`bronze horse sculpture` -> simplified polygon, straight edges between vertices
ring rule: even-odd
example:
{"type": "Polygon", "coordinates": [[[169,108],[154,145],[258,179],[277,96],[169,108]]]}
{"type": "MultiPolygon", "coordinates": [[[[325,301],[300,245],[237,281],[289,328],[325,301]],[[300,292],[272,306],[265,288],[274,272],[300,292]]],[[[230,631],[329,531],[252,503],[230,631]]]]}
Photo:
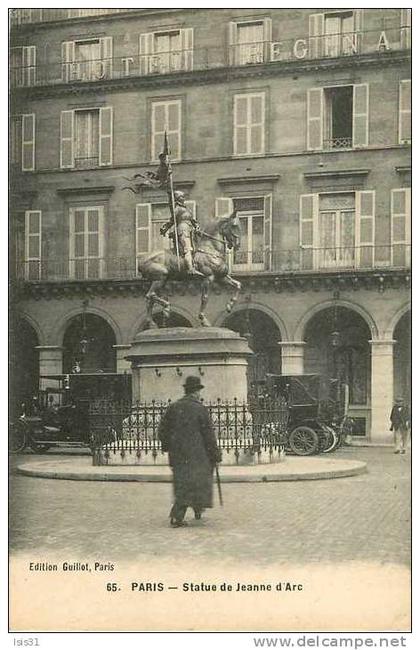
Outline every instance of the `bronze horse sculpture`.
{"type": "MultiPolygon", "coordinates": [[[[205,314],[205,309],[208,303],[210,286],[216,281],[233,289],[234,293],[226,305],[227,312],[231,311],[238,298],[241,288],[241,284],[230,276],[227,261],[227,249],[238,250],[240,245],[241,231],[239,220],[234,213],[229,216],[225,216],[208,222],[203,230],[199,231],[195,236],[194,266],[204,277],[196,276],[195,281],[201,281],[201,303],[198,317],[201,325],[207,327],[211,325],[205,314]]],[[[155,304],[162,305],[164,317],[169,317],[171,305],[168,299],[162,296],[162,292],[168,280],[190,280],[185,261],[182,257],[178,260],[175,252],[171,250],[162,250],[152,252],[140,260],[138,268],[143,278],[151,281],[150,289],[146,295],[147,305],[147,327],[157,327],[153,317],[153,311],[155,304]]]]}

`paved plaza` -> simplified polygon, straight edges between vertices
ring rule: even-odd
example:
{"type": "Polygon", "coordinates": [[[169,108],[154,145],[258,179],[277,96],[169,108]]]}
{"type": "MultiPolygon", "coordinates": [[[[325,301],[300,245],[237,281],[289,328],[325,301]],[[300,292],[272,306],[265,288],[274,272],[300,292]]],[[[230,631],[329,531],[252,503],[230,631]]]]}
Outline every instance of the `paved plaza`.
{"type": "Polygon", "coordinates": [[[328,480],[275,483],[227,484],[223,486],[224,508],[216,504],[201,522],[192,521],[188,514],[190,526],[185,529],[169,529],[167,516],[171,498],[171,486],[167,484],[70,481],[27,477],[16,474],[14,470],[17,464],[40,460],[55,455],[51,451],[43,456],[28,453],[11,457],[10,498],[10,541],[12,555],[69,554],[73,557],[105,557],[116,561],[140,559],[180,560],[187,555],[195,560],[245,562],[260,565],[285,562],[340,562],[345,561],[387,563],[408,565],[410,561],[410,456],[395,456],[390,448],[344,448],[334,453],[337,458],[360,460],[368,464],[368,473],[358,476],[328,480]]]}

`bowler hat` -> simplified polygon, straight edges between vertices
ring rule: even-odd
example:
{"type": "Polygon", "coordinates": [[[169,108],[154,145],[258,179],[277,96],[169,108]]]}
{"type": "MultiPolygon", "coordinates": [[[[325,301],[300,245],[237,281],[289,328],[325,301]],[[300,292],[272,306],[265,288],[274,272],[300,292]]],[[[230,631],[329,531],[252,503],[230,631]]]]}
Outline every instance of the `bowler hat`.
{"type": "Polygon", "coordinates": [[[185,382],[183,385],[186,393],[194,392],[200,389],[204,388],[204,387],[201,383],[200,378],[195,376],[187,376],[185,382]]]}

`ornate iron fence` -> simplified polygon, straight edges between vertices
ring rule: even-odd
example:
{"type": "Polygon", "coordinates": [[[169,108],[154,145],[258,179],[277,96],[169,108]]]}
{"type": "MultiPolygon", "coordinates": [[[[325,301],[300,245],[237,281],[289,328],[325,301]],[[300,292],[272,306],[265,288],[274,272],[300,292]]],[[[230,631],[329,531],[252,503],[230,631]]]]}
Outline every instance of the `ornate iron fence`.
{"type": "MultiPolygon", "coordinates": [[[[107,400],[97,400],[90,403],[89,421],[95,464],[106,463],[111,456],[118,454],[122,456],[133,454],[138,457],[150,454],[154,461],[161,452],[161,445],[158,435],[159,424],[163,414],[170,402],[132,403],[128,401],[115,402],[107,400]]],[[[287,427],[289,412],[286,402],[282,400],[255,399],[246,404],[235,400],[231,403],[220,400],[206,404],[212,421],[219,448],[228,453],[233,453],[237,459],[242,452],[260,453],[265,452],[274,453],[286,445],[287,427]]]]}

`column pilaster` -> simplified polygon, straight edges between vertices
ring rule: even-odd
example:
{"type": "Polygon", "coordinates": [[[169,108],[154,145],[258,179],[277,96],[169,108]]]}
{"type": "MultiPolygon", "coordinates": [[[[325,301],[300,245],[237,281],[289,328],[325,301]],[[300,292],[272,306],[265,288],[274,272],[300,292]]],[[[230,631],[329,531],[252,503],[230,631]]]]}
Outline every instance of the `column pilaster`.
{"type": "Polygon", "coordinates": [[[384,340],[373,340],[369,341],[371,348],[371,442],[385,443],[392,442],[393,436],[390,430],[390,422],[389,418],[393,403],[393,348],[395,341],[391,339],[384,340]]]}
{"type": "Polygon", "coordinates": [[[116,371],[121,374],[126,373],[131,373],[131,362],[126,359],[126,356],[131,348],[131,344],[117,344],[112,346],[116,351],[116,371]]]}
{"type": "Polygon", "coordinates": [[[286,375],[290,374],[290,375],[294,374],[299,375],[304,373],[304,346],[307,344],[303,341],[290,341],[286,342],[278,342],[281,349],[281,372],[286,375]]]}

